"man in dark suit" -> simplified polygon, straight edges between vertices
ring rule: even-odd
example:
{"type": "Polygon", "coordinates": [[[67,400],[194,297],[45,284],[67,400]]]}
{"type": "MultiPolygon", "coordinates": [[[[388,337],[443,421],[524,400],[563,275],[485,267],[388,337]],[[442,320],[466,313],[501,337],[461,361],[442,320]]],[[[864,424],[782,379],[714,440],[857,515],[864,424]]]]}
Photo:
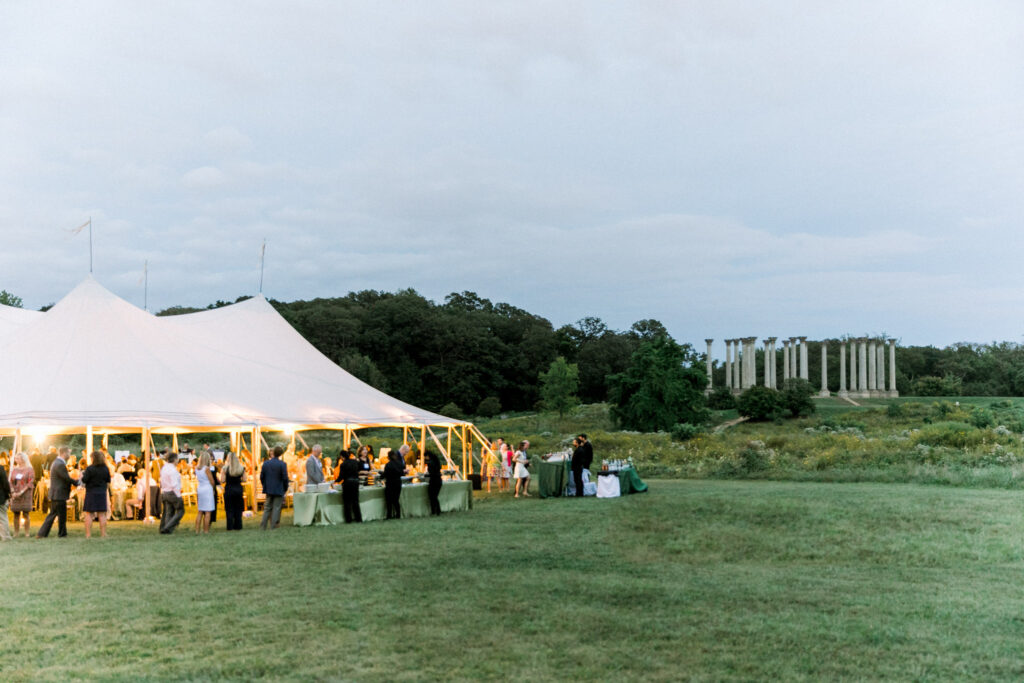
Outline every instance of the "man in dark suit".
{"type": "Polygon", "coordinates": [[[593,457],[593,450],[586,434],[581,434],[576,437],[576,440],[579,444],[574,451],[572,456],[571,463],[575,489],[575,495],[582,498],[584,494],[583,478],[582,473],[584,469],[589,469],[592,463],[593,457]]]}
{"type": "Polygon", "coordinates": [[[279,527],[283,499],[289,485],[287,466],[280,458],[284,451],[282,447],[276,446],[273,451],[272,457],[263,463],[260,472],[260,481],[265,495],[264,510],[260,526],[261,531],[266,529],[269,521],[271,529],[279,527]]]}
{"type": "Polygon", "coordinates": [[[361,510],[359,504],[359,474],[362,470],[361,463],[356,459],[355,454],[344,449],[340,455],[341,459],[338,478],[342,483],[342,493],[344,517],[346,523],[355,522],[362,523],[361,510]]]}
{"type": "Polygon", "coordinates": [[[55,517],[58,522],[58,537],[67,537],[67,501],[70,496],[72,484],[78,485],[78,480],[72,480],[67,469],[66,460],[70,453],[70,449],[66,447],[61,447],[50,469],[50,484],[49,492],[50,510],[37,533],[38,539],[47,537],[53,524],[55,517]]]}

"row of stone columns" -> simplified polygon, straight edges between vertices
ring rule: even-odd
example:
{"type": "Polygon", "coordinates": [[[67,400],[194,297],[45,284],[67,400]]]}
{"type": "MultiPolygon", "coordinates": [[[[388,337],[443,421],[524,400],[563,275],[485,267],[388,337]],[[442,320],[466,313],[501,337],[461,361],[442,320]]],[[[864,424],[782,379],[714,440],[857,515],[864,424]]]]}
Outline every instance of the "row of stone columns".
{"type": "Polygon", "coordinates": [[[838,394],[842,397],[897,397],[895,363],[895,341],[864,338],[849,339],[850,348],[849,371],[850,384],[847,388],[846,357],[845,342],[840,344],[840,386],[838,394]],[[888,388],[886,388],[886,355],[888,355],[888,388]],[[885,353],[888,345],[888,354],[885,353]]]}
{"type": "MultiPolygon", "coordinates": [[[[838,393],[839,397],[898,397],[895,376],[895,341],[891,340],[857,338],[840,343],[839,352],[840,389],[838,393]],[[888,388],[886,391],[886,347],[888,343],[888,388]],[[849,370],[847,374],[846,344],[850,343],[849,370]],[[852,380],[847,389],[847,376],[852,380]]],[[[736,394],[757,384],[756,349],[756,337],[726,339],[725,377],[727,386],[736,394]]],[[[809,380],[807,337],[792,337],[783,341],[783,379],[798,378],[809,380]]],[[[768,337],[764,343],[764,386],[777,388],[776,337],[768,337]]],[[[821,343],[821,383],[819,397],[829,397],[827,367],[827,344],[821,343]]],[[[707,393],[712,390],[712,339],[705,339],[707,346],[707,370],[708,374],[707,393]]]]}

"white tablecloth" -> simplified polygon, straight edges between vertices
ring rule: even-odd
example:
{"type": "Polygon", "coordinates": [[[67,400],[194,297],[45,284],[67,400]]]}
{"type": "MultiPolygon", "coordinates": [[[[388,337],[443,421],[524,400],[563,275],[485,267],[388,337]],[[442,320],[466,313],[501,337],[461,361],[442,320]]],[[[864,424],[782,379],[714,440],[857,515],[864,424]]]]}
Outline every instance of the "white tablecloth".
{"type": "Polygon", "coordinates": [[[617,475],[612,475],[600,476],[597,477],[597,490],[596,494],[597,498],[612,498],[620,496],[620,482],[617,475]]]}

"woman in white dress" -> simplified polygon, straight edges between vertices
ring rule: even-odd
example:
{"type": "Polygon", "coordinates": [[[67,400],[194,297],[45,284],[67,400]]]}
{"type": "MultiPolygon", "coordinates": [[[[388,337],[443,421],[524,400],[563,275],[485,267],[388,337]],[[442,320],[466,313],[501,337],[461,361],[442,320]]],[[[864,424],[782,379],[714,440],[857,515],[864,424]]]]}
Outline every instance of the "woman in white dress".
{"type": "Polygon", "coordinates": [[[197,507],[198,511],[195,523],[195,533],[209,533],[211,522],[211,514],[216,508],[216,498],[214,486],[215,479],[211,471],[211,458],[208,450],[201,453],[195,473],[197,486],[197,507]]]}
{"type": "Polygon", "coordinates": [[[515,464],[515,469],[514,474],[516,481],[514,497],[519,498],[521,488],[523,497],[530,497],[528,492],[529,480],[529,472],[527,468],[529,457],[526,451],[528,443],[524,441],[519,443],[519,447],[514,454],[513,460],[515,464]]]}

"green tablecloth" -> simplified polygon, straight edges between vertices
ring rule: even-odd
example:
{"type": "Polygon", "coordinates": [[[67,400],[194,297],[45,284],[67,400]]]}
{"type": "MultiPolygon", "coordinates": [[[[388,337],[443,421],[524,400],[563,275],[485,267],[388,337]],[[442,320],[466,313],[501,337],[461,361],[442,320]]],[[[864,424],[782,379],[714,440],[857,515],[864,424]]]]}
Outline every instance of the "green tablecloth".
{"type": "Polygon", "coordinates": [[[646,492],[648,488],[647,484],[640,479],[634,467],[628,467],[618,471],[618,476],[620,483],[620,495],[624,495],[634,493],[646,492]]]}
{"type": "MultiPolygon", "coordinates": [[[[298,526],[344,524],[343,506],[340,492],[334,493],[294,493],[294,524],[298,526]]],[[[444,481],[438,498],[443,512],[470,510],[472,506],[472,490],[470,481],[444,481]]],[[[403,517],[425,517],[431,514],[426,484],[403,485],[400,500],[403,517]]],[[[383,520],[386,516],[383,487],[360,487],[360,509],[363,521],[383,520]]]]}
{"type": "MultiPolygon", "coordinates": [[[[541,498],[562,496],[571,476],[571,465],[569,461],[557,462],[547,462],[539,458],[535,458],[536,462],[533,467],[537,472],[538,486],[541,498]]],[[[644,492],[649,488],[639,477],[634,467],[626,467],[617,472],[620,483],[620,495],[644,492]]],[[[600,471],[593,472],[596,478],[600,471]]],[[[595,477],[591,481],[596,481],[595,477]]]]}
{"type": "Polygon", "coordinates": [[[570,462],[567,460],[559,462],[548,462],[538,457],[534,457],[530,467],[536,474],[538,484],[539,496],[542,498],[562,496],[570,476],[570,462]]]}

